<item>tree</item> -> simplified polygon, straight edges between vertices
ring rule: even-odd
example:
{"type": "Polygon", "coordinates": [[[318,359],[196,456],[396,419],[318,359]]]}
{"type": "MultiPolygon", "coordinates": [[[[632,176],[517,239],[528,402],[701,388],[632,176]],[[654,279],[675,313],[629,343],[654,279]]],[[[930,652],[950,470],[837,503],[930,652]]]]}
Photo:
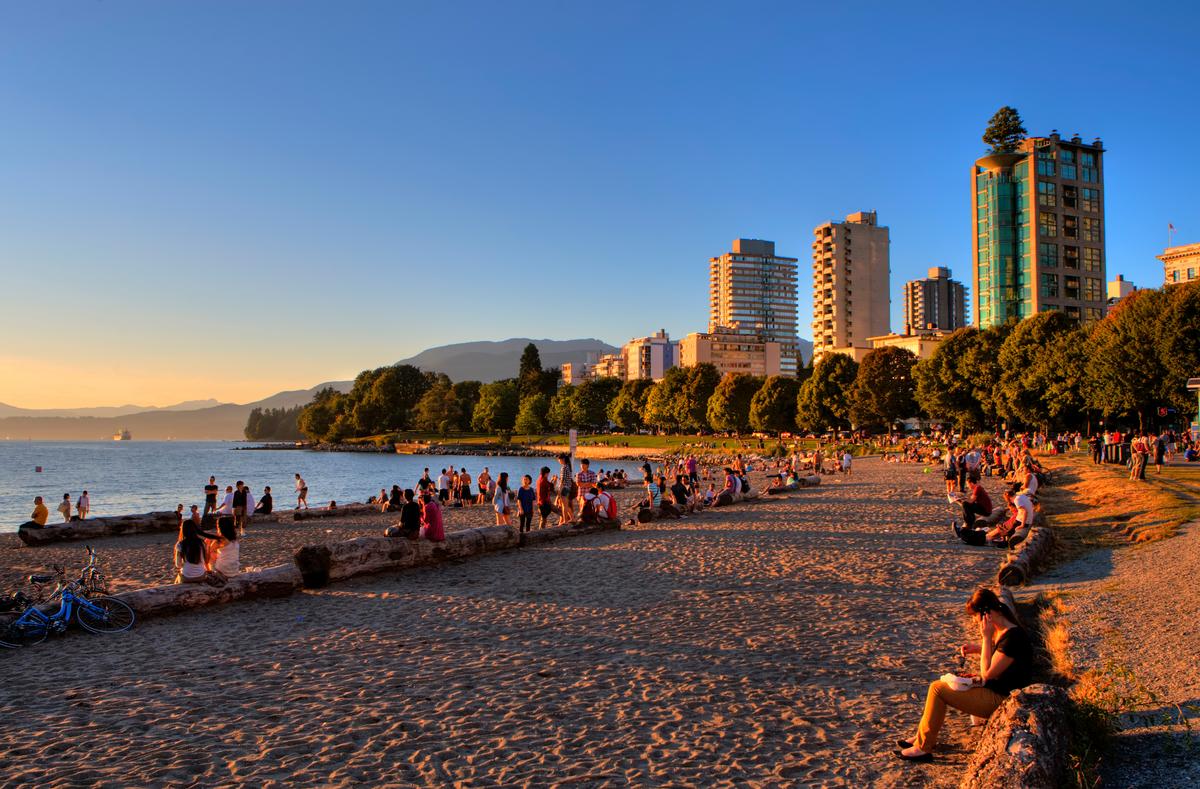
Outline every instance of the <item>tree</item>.
{"type": "MultiPolygon", "coordinates": [[[[1028,318],[1015,325],[1004,341],[998,354],[999,370],[998,384],[995,389],[995,401],[998,414],[1006,420],[1035,428],[1049,428],[1057,404],[1048,395],[1048,391],[1064,374],[1052,352],[1057,346],[1062,335],[1073,334],[1076,323],[1064,313],[1057,311],[1047,311],[1028,318]]],[[[1070,391],[1060,387],[1058,397],[1070,391]]]]}
{"type": "Polygon", "coordinates": [[[672,432],[680,428],[678,404],[683,400],[685,388],[690,378],[686,368],[672,367],[667,370],[661,380],[654,383],[647,394],[643,420],[645,424],[660,431],[672,432]]]}
{"type": "Polygon", "coordinates": [[[415,407],[414,424],[420,430],[435,431],[444,436],[450,432],[458,429],[461,422],[461,413],[458,399],[448,379],[436,383],[424,394],[415,407]]]}
{"type": "Polygon", "coordinates": [[[480,396],[481,382],[473,380],[455,382],[452,387],[456,398],[460,415],[458,425],[459,430],[465,432],[470,431],[474,410],[480,396]]]}
{"type": "Polygon", "coordinates": [[[511,381],[500,381],[480,386],[480,398],[475,408],[472,420],[472,426],[477,431],[499,435],[505,442],[510,438],[515,424],[519,406],[518,390],[516,384],[511,381]]]}
{"type": "Polygon", "coordinates": [[[753,430],[775,434],[795,431],[796,408],[798,392],[802,382],[797,379],[783,376],[772,376],[767,378],[752,398],[749,417],[753,430]]]}
{"type": "Polygon", "coordinates": [[[826,353],[814,368],[812,376],[801,385],[797,398],[797,424],[802,429],[817,433],[821,433],[830,428],[837,430],[850,427],[850,393],[857,377],[858,365],[849,355],[838,353],[826,353]]]}
{"type": "Polygon", "coordinates": [[[1066,426],[1085,427],[1088,416],[1085,384],[1086,380],[1087,346],[1089,334],[1085,328],[1078,327],[1057,336],[1045,350],[1043,363],[1051,372],[1040,375],[1046,383],[1043,396],[1050,419],[1066,426]]]}
{"type": "Polygon", "coordinates": [[[575,426],[574,422],[575,416],[574,400],[576,392],[576,387],[572,385],[564,385],[558,389],[553,398],[550,399],[546,420],[549,427],[564,432],[575,426]]]}
{"type": "Polygon", "coordinates": [[[860,363],[851,395],[850,414],[856,426],[871,424],[886,426],[889,437],[897,420],[916,415],[917,411],[913,370],[917,362],[916,356],[906,349],[894,347],[882,347],[868,352],[860,363]]]}
{"type": "Polygon", "coordinates": [[[708,403],[720,381],[721,376],[714,365],[710,363],[702,363],[686,368],[686,377],[680,397],[676,402],[677,420],[680,429],[693,432],[701,432],[709,429],[708,416],[708,403]]]}
{"type": "Polygon", "coordinates": [[[311,441],[323,441],[327,440],[339,415],[341,415],[346,397],[331,387],[325,387],[317,392],[311,402],[303,408],[297,418],[297,423],[300,430],[311,441]]]}
{"type": "Polygon", "coordinates": [[[1195,394],[1186,389],[1187,378],[1200,376],[1200,316],[1200,280],[1167,287],[1165,297],[1166,305],[1160,316],[1158,336],[1159,355],[1166,370],[1164,399],[1189,416],[1195,412],[1197,401],[1195,394]]]}
{"type": "Polygon", "coordinates": [[[992,153],[1010,153],[1016,151],[1019,143],[1026,138],[1027,133],[1017,110],[1006,105],[1000,108],[991,118],[983,135],[982,140],[991,147],[992,153]]]}
{"type": "Polygon", "coordinates": [[[646,408],[646,401],[654,382],[648,379],[634,379],[623,382],[619,392],[609,405],[607,412],[608,419],[624,431],[635,432],[644,427],[643,414],[646,408]]]}
{"type": "Polygon", "coordinates": [[[622,385],[620,380],[611,377],[584,380],[576,389],[572,405],[572,412],[575,426],[594,430],[607,426],[607,407],[616,397],[622,385]]]}
{"type": "Polygon", "coordinates": [[[994,392],[1000,373],[997,357],[1007,332],[1005,328],[982,330],[969,326],[954,332],[939,344],[931,358],[919,362],[914,369],[917,403],[930,417],[952,423],[959,430],[977,429],[993,423],[996,419],[994,392]]]}
{"type": "Polygon", "coordinates": [[[550,404],[549,399],[539,391],[521,400],[515,426],[517,433],[525,435],[540,435],[545,428],[550,404]]]}
{"type": "Polygon", "coordinates": [[[1167,383],[1169,374],[1163,362],[1159,345],[1159,316],[1167,305],[1167,293],[1155,290],[1140,290],[1126,297],[1101,321],[1094,326],[1088,345],[1086,371],[1088,404],[1106,416],[1136,415],[1140,431],[1146,427],[1146,417],[1154,407],[1168,398],[1171,388],[1167,383]]]}
{"type": "Polygon", "coordinates": [[[305,406],[297,406],[290,408],[252,409],[243,433],[248,440],[281,440],[294,441],[303,437],[298,426],[298,418],[305,406]]]}
{"type": "Polygon", "coordinates": [[[750,414],[752,401],[762,384],[762,379],[743,373],[727,373],[719,382],[708,402],[706,417],[709,424],[714,430],[733,432],[738,434],[749,432],[751,425],[750,414]]]}
{"type": "Polygon", "coordinates": [[[539,350],[535,344],[529,342],[524,349],[519,362],[518,381],[519,394],[522,400],[532,395],[543,391],[542,375],[543,371],[539,350]]]}

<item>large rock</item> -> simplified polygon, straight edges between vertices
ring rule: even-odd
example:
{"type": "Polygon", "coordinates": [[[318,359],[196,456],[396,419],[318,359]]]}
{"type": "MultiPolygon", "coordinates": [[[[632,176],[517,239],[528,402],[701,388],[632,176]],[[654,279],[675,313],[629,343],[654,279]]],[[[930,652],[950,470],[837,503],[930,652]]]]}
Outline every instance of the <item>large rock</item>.
{"type": "Polygon", "coordinates": [[[989,719],[960,784],[960,789],[1052,789],[1062,785],[1067,765],[1067,751],[1070,737],[1067,714],[1068,696],[1063,688],[1042,684],[1036,684],[1013,693],[989,719]]]}
{"type": "Polygon", "coordinates": [[[232,602],[238,600],[288,596],[301,587],[301,574],[293,564],[284,564],[252,572],[243,573],[229,579],[225,585],[220,587],[194,583],[165,585],[124,592],[113,596],[128,604],[136,613],[140,619],[167,614],[174,614],[202,607],[232,602]]]}
{"type": "Polygon", "coordinates": [[[178,530],[178,517],[174,511],[162,511],[143,514],[92,518],[38,528],[33,528],[23,525],[18,529],[18,536],[26,545],[35,546],[65,541],[78,541],[127,534],[169,532],[178,530]]]}

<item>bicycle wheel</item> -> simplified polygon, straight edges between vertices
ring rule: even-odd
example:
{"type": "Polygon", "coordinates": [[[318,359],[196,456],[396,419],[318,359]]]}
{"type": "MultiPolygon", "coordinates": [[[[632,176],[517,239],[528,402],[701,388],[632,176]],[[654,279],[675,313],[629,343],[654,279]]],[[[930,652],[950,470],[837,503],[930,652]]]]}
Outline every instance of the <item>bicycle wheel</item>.
{"type": "Polygon", "coordinates": [[[8,648],[16,648],[35,645],[45,640],[49,632],[46,622],[40,621],[29,620],[12,622],[0,632],[0,646],[8,648]]]}
{"type": "Polygon", "coordinates": [[[76,619],[83,628],[94,633],[115,633],[127,631],[134,625],[135,613],[128,605],[121,601],[110,597],[100,597],[89,600],[78,599],[76,612],[76,619]]]}

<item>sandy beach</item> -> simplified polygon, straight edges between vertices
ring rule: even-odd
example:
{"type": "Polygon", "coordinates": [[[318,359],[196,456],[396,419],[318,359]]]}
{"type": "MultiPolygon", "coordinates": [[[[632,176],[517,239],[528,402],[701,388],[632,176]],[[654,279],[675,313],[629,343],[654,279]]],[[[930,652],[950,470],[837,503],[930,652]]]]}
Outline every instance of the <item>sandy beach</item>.
{"type": "MultiPolygon", "coordinates": [[[[380,575],[281,600],[244,603],[146,623],[119,637],[71,635],[31,649],[0,654],[9,677],[0,694],[8,714],[0,725],[0,763],[11,784],[295,785],[573,785],[942,786],[956,783],[971,736],[962,716],[949,718],[944,756],[936,766],[901,765],[890,754],[892,738],[912,733],[928,681],[952,667],[951,649],[964,637],[961,609],[972,588],[996,571],[998,551],[966,548],[953,539],[940,479],[916,467],[862,460],[853,474],[781,499],[407,573],[380,575]]],[[[167,538],[128,537],[103,547],[113,569],[168,550],[167,538]]],[[[380,525],[315,523],[283,528],[342,537],[380,525]]],[[[247,563],[269,563],[269,552],[251,555],[264,538],[246,543],[247,563]]]]}

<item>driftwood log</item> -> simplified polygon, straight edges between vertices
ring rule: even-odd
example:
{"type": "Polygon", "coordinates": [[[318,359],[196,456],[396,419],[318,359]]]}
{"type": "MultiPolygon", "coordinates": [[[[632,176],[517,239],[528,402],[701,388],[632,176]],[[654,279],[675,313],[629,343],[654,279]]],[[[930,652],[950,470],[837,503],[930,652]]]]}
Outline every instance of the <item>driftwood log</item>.
{"type": "Polygon", "coordinates": [[[435,543],[424,540],[410,540],[404,537],[361,537],[349,540],[305,546],[296,551],[294,558],[305,587],[318,588],[333,582],[361,575],[425,565],[529,545],[539,544],[563,537],[620,528],[618,521],[608,524],[575,528],[563,527],[535,530],[522,535],[512,526],[499,526],[468,529],[447,533],[445,542],[435,543]]]}
{"type": "Polygon", "coordinates": [[[1043,524],[1032,527],[1026,539],[1019,544],[1014,552],[1008,554],[998,573],[998,582],[1005,586],[1019,586],[1030,580],[1049,553],[1054,541],[1052,530],[1043,524]]]}
{"type": "Polygon", "coordinates": [[[178,517],[172,510],[131,515],[91,518],[38,528],[29,528],[23,524],[18,530],[18,536],[26,545],[35,546],[66,541],[76,541],[128,534],[176,531],[178,527],[178,517]]]}
{"type": "Polygon", "coordinates": [[[167,614],[175,614],[203,607],[243,600],[288,596],[301,587],[301,575],[296,567],[290,563],[241,574],[230,578],[225,585],[220,587],[195,583],[163,585],[120,593],[113,596],[128,604],[136,613],[140,619],[167,614]]]}
{"type": "Polygon", "coordinates": [[[960,782],[960,789],[1051,789],[1063,785],[1070,733],[1067,712],[1069,701],[1065,689],[1045,684],[1036,684],[1013,693],[992,715],[984,728],[975,751],[960,782]]]}
{"type": "MultiPolygon", "coordinates": [[[[290,518],[296,521],[332,517],[339,517],[349,515],[355,515],[379,511],[375,505],[360,503],[351,503],[344,505],[340,505],[333,509],[325,508],[299,509],[290,511],[290,518]]],[[[282,514],[280,520],[286,519],[288,515],[282,514]]]]}

